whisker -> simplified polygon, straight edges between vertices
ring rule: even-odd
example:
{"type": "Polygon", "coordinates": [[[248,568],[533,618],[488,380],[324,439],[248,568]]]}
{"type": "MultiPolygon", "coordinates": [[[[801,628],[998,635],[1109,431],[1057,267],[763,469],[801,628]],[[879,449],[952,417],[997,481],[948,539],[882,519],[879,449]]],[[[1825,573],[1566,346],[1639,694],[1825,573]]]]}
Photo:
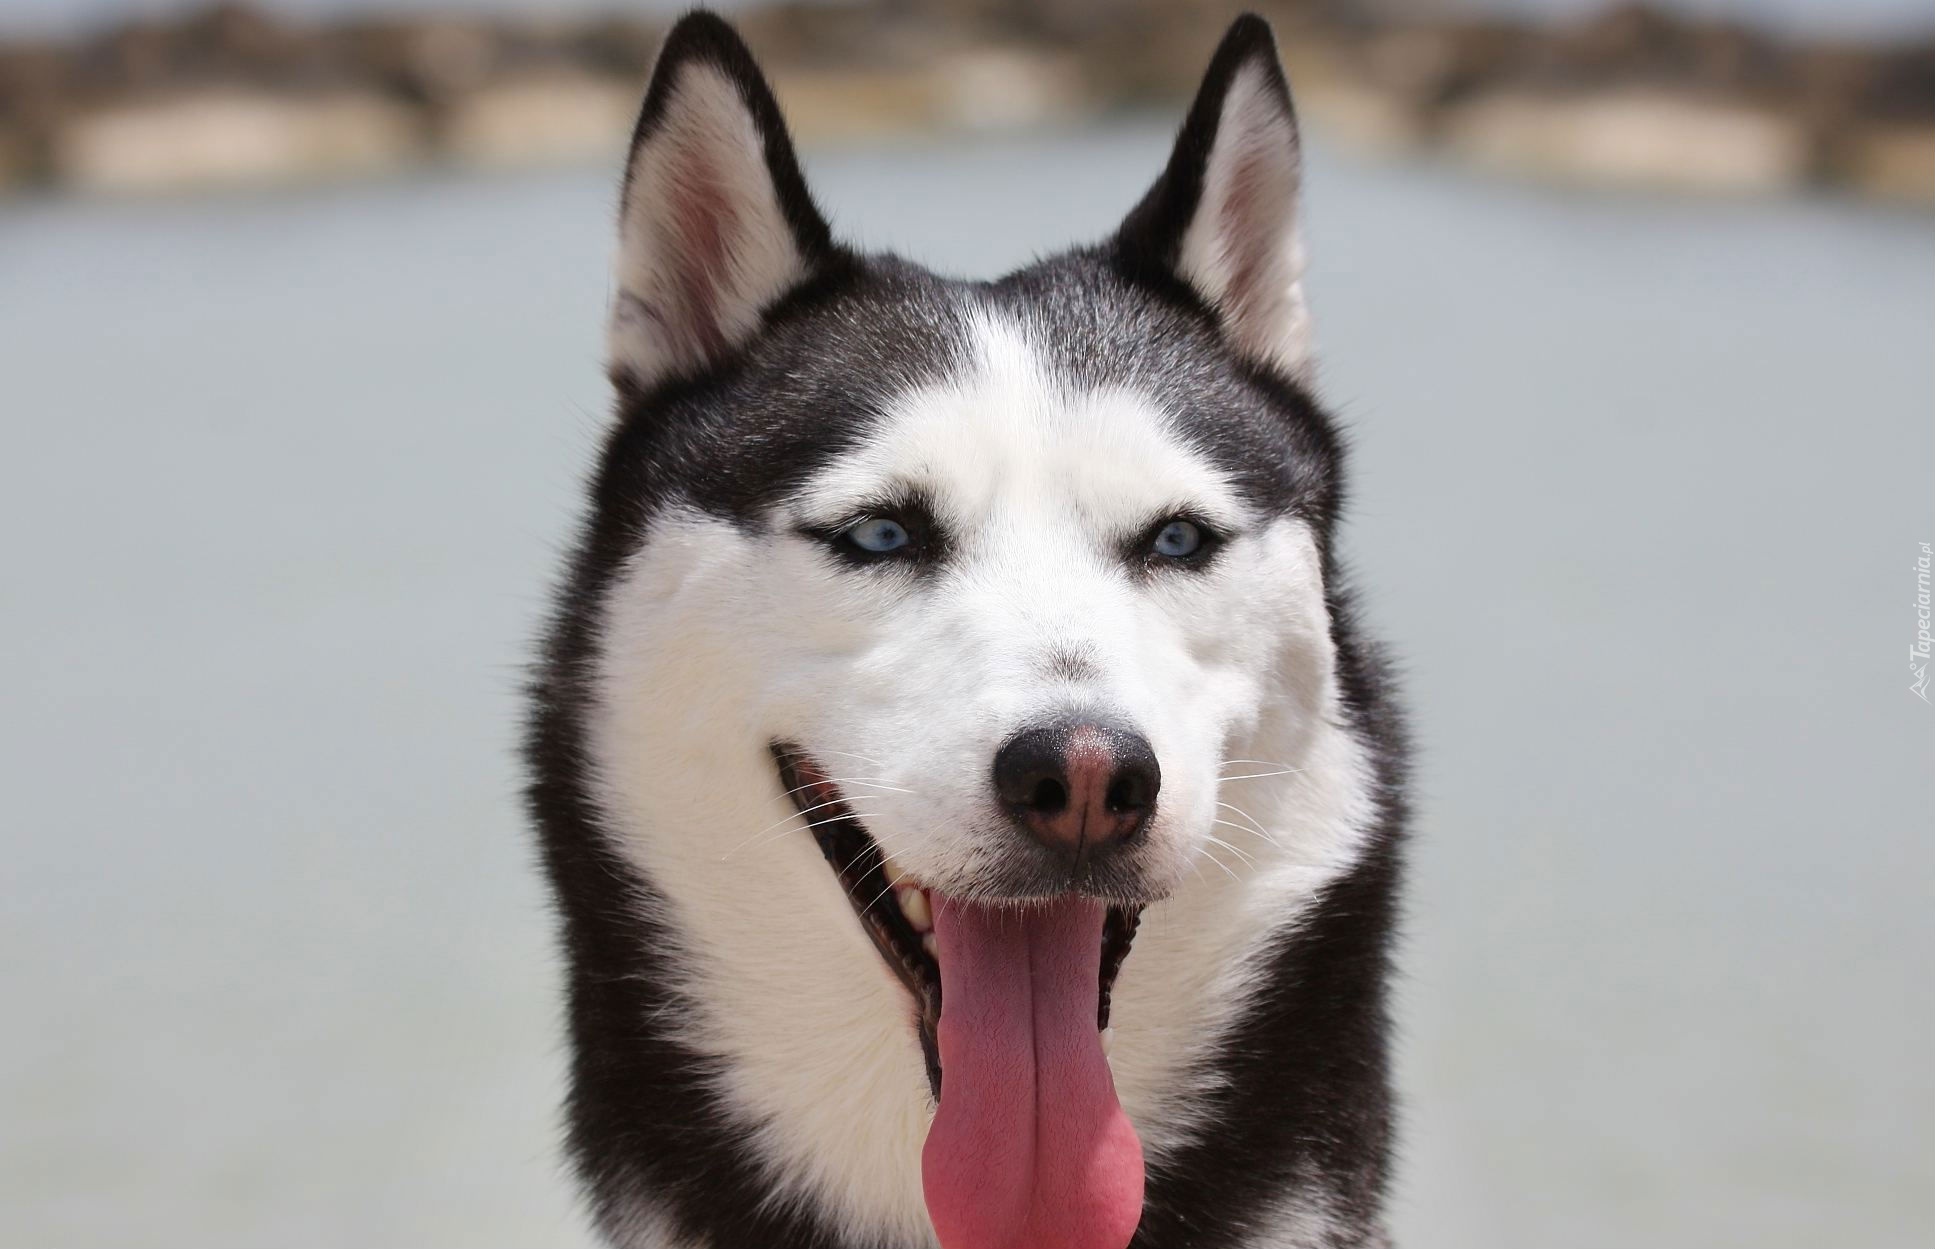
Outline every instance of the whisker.
{"type": "Polygon", "coordinates": [[[882,761],[876,757],[849,751],[827,749],[814,752],[814,753],[841,755],[860,760],[872,766],[882,766],[882,761]]]}
{"type": "Polygon", "coordinates": [[[890,844],[891,840],[884,832],[870,827],[865,831],[881,847],[884,855],[892,857],[893,846],[890,844]]]}
{"type": "Polygon", "coordinates": [[[1211,823],[1250,835],[1256,835],[1254,830],[1227,820],[1215,819],[1211,823]]]}
{"type": "MultiPolygon", "coordinates": [[[[748,849],[753,849],[779,840],[793,830],[788,826],[794,815],[789,815],[751,836],[721,855],[721,862],[748,849]]],[[[805,826],[808,830],[847,819],[858,821],[877,818],[878,813],[863,813],[849,810],[806,821],[805,826]]],[[[802,816],[821,808],[841,805],[844,800],[833,800],[793,813],[802,816]]]]}
{"type": "MultiPolygon", "coordinates": [[[[1334,866],[1331,862],[1320,859],[1301,858],[1297,859],[1281,858],[1271,858],[1270,868],[1280,869],[1284,868],[1313,871],[1324,870],[1334,866]]],[[[1235,847],[1217,839],[1217,843],[1239,853],[1235,847]]]]}
{"type": "Polygon", "coordinates": [[[1211,843],[1222,847],[1230,851],[1251,868],[1255,867],[1255,860],[1246,853],[1228,842],[1209,834],[1206,839],[1211,843]]]}
{"type": "Polygon", "coordinates": [[[1274,771],[1219,777],[1220,781],[1236,781],[1290,775],[1302,773],[1306,769],[1296,768],[1274,771]]]}
{"type": "Polygon", "coordinates": [[[784,791],[784,796],[789,798],[794,795],[816,787],[822,784],[845,785],[850,784],[862,784],[874,789],[888,789],[903,793],[912,793],[913,791],[891,785],[877,778],[861,776],[854,777],[836,777],[828,778],[824,781],[810,781],[784,791]]]}
{"type": "Polygon", "coordinates": [[[839,805],[845,801],[844,797],[836,797],[802,808],[796,808],[772,823],[750,835],[743,841],[727,852],[722,858],[735,854],[753,840],[787,823],[796,815],[803,816],[824,808],[839,805]]]}
{"type": "MultiPolygon", "coordinates": [[[[856,820],[875,818],[871,813],[838,813],[815,820],[807,821],[803,827],[809,832],[820,827],[838,824],[850,818],[856,820]]],[[[752,848],[757,848],[780,841],[794,831],[791,827],[782,827],[772,833],[752,848]]]]}
{"type": "Polygon", "coordinates": [[[1218,801],[1217,806],[1225,809],[1247,821],[1248,827],[1243,830],[1261,838],[1273,846],[1280,844],[1277,837],[1246,811],[1234,804],[1218,801]]]}
{"type": "Polygon", "coordinates": [[[900,876],[888,881],[887,885],[865,905],[870,908],[896,889],[902,880],[906,879],[907,874],[903,872],[900,876]]]}
{"type": "Polygon", "coordinates": [[[1220,868],[1234,881],[1240,884],[1241,880],[1233,870],[1204,845],[1202,857],[1206,858],[1220,868]]]}
{"type": "Polygon", "coordinates": [[[1227,801],[1219,800],[1216,805],[1232,812],[1249,822],[1252,828],[1259,832],[1265,831],[1260,823],[1249,813],[1235,804],[1227,801]]]}
{"type": "Polygon", "coordinates": [[[877,849],[875,845],[866,845],[838,872],[843,879],[847,873],[852,871],[853,867],[867,854],[870,849],[877,849]]]}

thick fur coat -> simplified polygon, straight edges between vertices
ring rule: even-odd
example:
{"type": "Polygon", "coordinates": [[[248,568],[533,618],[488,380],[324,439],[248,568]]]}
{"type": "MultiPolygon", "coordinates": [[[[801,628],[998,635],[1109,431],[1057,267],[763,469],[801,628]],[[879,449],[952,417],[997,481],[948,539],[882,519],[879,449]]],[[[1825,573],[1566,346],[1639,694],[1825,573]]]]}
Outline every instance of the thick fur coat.
{"type": "Polygon", "coordinates": [[[1296,122],[1268,26],[1241,18],[1217,51],[1166,168],[1111,238],[990,281],[958,281],[839,245],[809,194],[773,95],[735,32],[703,12],[680,21],[662,51],[633,136],[624,182],[608,355],[617,403],[530,692],[529,793],[569,964],[569,1147],[601,1231],[613,1244],[661,1249],[915,1249],[938,1244],[923,1192],[922,1150],[945,1079],[921,995],[884,941],[920,939],[855,886],[902,883],[982,906],[1069,890],[1132,920],[1133,943],[1102,993],[1114,1090],[1147,1159],[1138,1249],[1380,1245],[1391,1130],[1385,991],[1404,807],[1404,737],[1383,665],[1360,631],[1334,548],[1344,471],[1338,432],[1311,391],[1296,122]],[[989,762],[1024,725],[1074,714],[1132,726],[1160,762],[1160,791],[1122,845],[1063,871],[992,796],[989,762]],[[834,846],[860,846],[860,866],[834,862],[834,846]]]}

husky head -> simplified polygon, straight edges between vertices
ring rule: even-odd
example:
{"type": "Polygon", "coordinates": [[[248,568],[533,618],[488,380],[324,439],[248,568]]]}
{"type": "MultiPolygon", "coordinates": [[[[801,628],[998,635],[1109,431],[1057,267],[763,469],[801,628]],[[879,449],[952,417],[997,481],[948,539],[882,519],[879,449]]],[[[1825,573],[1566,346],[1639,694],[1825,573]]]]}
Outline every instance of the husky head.
{"type": "Polygon", "coordinates": [[[926,1132],[927,1213],[943,1242],[1119,1246],[1134,1228],[1143,1180],[1136,1138],[1117,1106],[1097,1036],[1142,909],[1218,873],[1235,881],[1318,860],[1336,848],[1294,825],[1295,786],[1232,791],[1231,782],[1318,772],[1341,698],[1327,581],[1338,450],[1305,388],[1310,366],[1298,222],[1299,143],[1289,96],[1267,25],[1243,18],[1221,44],[1164,171],[1112,238],[989,282],[956,281],[840,246],[808,191],[773,95],[731,28],[702,13],[679,23],[662,51],[632,140],[623,193],[608,359],[619,402],[553,656],[583,707],[584,771],[601,830],[635,869],[676,943],[686,1044],[720,1060],[718,1083],[780,1175],[807,1176],[873,1234],[929,1234],[899,1198],[926,1132]],[[1034,1072],[1039,1095],[996,1091],[1013,1055],[985,1037],[1024,1017],[1035,1033],[1065,1031],[1069,1058],[1034,1072]],[[981,1158],[980,1144],[1018,1132],[1039,1101],[1084,1142],[1069,1163],[981,1158]],[[855,1165],[886,1117],[893,1145],[855,1165]]]}

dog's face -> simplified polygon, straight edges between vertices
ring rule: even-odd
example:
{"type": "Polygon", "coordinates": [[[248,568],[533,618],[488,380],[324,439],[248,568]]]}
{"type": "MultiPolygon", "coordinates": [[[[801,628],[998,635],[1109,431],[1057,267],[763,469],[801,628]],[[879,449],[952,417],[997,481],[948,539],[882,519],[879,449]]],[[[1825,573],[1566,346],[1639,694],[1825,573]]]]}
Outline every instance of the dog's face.
{"type": "Polygon", "coordinates": [[[628,178],[611,354],[633,429],[621,452],[668,472],[650,484],[651,523],[703,561],[704,592],[668,596],[650,624],[654,649],[715,659],[713,704],[736,706],[745,738],[780,747],[841,796],[898,869],[953,896],[1024,898],[1075,888],[1129,904],[1165,895],[1218,837],[1220,779],[1284,764],[1246,757],[1269,707],[1314,713],[1331,673],[1323,571],[1336,451],[1296,385],[1306,351],[1295,224],[1296,135],[1273,54],[1229,59],[1213,75],[1169,170],[1110,249],[1071,254],[992,284],[959,283],[835,248],[805,190],[770,96],[738,47],[669,48],[644,109],[628,178]],[[1002,760],[1017,743],[1042,758],[1002,760]]]}
{"type": "MultiPolygon", "coordinates": [[[[788,428],[776,446],[763,435],[738,453],[716,448],[660,535],[703,552],[706,593],[672,596],[651,627],[653,645],[695,659],[724,644],[713,698],[739,704],[747,736],[796,753],[839,791],[901,873],[956,897],[1035,897],[1076,887],[1127,904],[1169,892],[1218,834],[1220,780],[1286,765],[1249,754],[1267,703],[1282,711],[1284,690],[1321,689],[1330,658],[1313,515],[1326,487],[1320,447],[1286,458],[1288,415],[1188,319],[1129,289],[1111,292],[1121,325],[1072,338],[1063,307],[1022,290],[975,291],[920,283],[891,311],[842,295],[747,360],[742,380],[708,402],[721,430],[788,428]],[[1004,752],[1046,735],[1106,754],[1102,820],[1130,825],[1140,805],[1140,823],[1116,841],[1094,820],[1072,854],[1000,774],[1004,752]],[[848,314],[876,326],[919,309],[935,339],[883,381],[861,380],[869,364],[834,352],[820,316],[848,314]],[[799,467],[757,487],[731,522],[717,519],[723,496],[770,472],[769,455],[799,467]],[[1283,481],[1244,468],[1286,463],[1314,467],[1283,481]]],[[[1036,782],[1066,805],[1081,801],[1050,760],[1036,782]]],[[[1223,827],[1219,836],[1243,849],[1246,835],[1223,827]]]]}
{"type": "MultiPolygon", "coordinates": [[[[1230,794],[1229,782],[1296,773],[1338,695],[1326,580],[1338,451],[1300,384],[1307,367],[1296,221],[1298,140],[1268,30],[1240,22],[1216,58],[1166,171],[1112,240],[987,283],[961,283],[838,247],[806,190],[772,96],[740,43],[715,18],[682,22],[662,54],[634,139],[627,175],[610,349],[622,409],[594,491],[595,647],[585,662],[596,705],[594,762],[607,813],[695,932],[720,971],[725,1032],[760,1011],[794,1021],[818,1006],[774,969],[822,930],[788,921],[837,896],[891,974],[911,994],[930,1085],[993,1052],[940,1028],[942,994],[995,1001],[1014,978],[975,968],[1024,936],[1035,964],[1071,968],[1080,990],[1034,1001],[1035,1027],[1087,1028],[1041,1087],[1076,1089],[1062,1118],[1091,1125],[1101,1154],[1126,1159],[1135,1141],[1095,1086],[1096,1033],[1142,908],[1199,875],[1298,855],[1230,794]],[[830,866],[790,875],[815,842],[830,866]]],[[[1038,1220],[1070,1217],[1112,1246],[1126,1239],[1127,1162],[1058,1178],[1050,1164],[1014,1191],[1062,1195],[1009,1213],[1035,1243],[1078,1244],[1038,1220]]],[[[1010,1107],[982,1091],[942,1112],[927,1146],[1014,1130],[1010,1107]]],[[[928,1205],[945,1243],[981,1243],[986,1202],[930,1180],[928,1205]]],[[[826,958],[803,970],[825,996],[826,958]]]]}
{"type": "MultiPolygon", "coordinates": [[[[1043,343],[1065,332],[1041,307],[995,299],[961,316],[948,369],[890,397],[859,439],[835,454],[766,513],[768,540],[753,563],[786,569],[798,615],[772,621],[759,646],[795,687],[772,689],[774,733],[838,775],[863,777],[847,791],[873,838],[904,872],[952,897],[1031,897],[1076,888],[1135,904],[1169,892],[1215,832],[1217,783],[1277,686],[1275,665],[1320,579],[1309,527],[1253,498],[1191,433],[1237,412],[1202,410],[1245,403],[1239,383],[1184,398],[1159,382],[1156,361],[1128,356],[1119,375],[1072,369],[1043,343]],[[1031,803],[1031,775],[1049,807],[1082,802],[1080,779],[1057,777],[1054,755],[1084,746],[1101,758],[1103,794],[1072,854],[1031,803]],[[1013,786],[1002,770],[1033,741],[1045,756],[1013,786]]],[[[1160,354],[1156,343],[1118,342],[1124,352],[1160,354]]]]}

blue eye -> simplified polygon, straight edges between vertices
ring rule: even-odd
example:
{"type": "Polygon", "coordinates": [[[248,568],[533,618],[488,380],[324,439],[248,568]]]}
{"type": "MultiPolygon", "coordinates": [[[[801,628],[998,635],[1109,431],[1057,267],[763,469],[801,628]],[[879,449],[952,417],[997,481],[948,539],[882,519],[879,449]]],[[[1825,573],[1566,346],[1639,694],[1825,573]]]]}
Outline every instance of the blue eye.
{"type": "Polygon", "coordinates": [[[874,554],[887,554],[910,546],[911,538],[907,530],[900,522],[886,517],[869,517],[848,528],[844,534],[847,540],[863,551],[874,554]]]}
{"type": "Polygon", "coordinates": [[[1181,519],[1172,519],[1162,526],[1153,539],[1151,549],[1155,555],[1173,559],[1185,559],[1198,553],[1204,545],[1204,536],[1200,527],[1189,521],[1181,519]]]}

